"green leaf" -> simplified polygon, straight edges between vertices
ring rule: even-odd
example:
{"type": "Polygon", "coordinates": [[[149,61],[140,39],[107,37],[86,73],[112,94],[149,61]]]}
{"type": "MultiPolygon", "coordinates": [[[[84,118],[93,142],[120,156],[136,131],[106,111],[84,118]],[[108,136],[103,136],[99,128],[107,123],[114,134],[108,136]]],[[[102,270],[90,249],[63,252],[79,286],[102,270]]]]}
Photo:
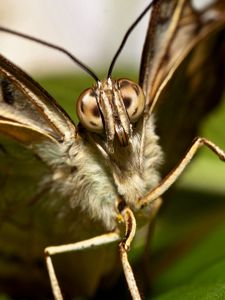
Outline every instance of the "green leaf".
{"type": "Polygon", "coordinates": [[[188,281],[184,284],[178,285],[169,291],[162,294],[160,296],[151,298],[153,300],[168,300],[172,299],[195,300],[203,299],[201,300],[221,299],[225,299],[225,284],[224,286],[225,278],[224,270],[225,266],[225,259],[221,260],[217,262],[205,269],[204,269],[195,276],[193,276],[192,280],[188,281]]]}

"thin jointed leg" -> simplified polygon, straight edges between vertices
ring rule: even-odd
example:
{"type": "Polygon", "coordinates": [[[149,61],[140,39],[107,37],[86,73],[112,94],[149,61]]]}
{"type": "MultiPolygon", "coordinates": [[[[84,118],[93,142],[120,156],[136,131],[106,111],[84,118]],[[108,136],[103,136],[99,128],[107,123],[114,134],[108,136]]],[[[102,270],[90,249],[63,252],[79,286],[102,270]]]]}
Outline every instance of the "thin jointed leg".
{"type": "Polygon", "coordinates": [[[132,269],[129,263],[128,258],[127,252],[130,248],[130,245],[134,237],[136,230],[136,221],[132,211],[127,207],[125,207],[121,213],[123,217],[126,231],[124,240],[120,242],[119,247],[120,252],[120,256],[124,272],[129,289],[133,300],[141,300],[140,294],[136,283],[132,269]]]}
{"type": "Polygon", "coordinates": [[[99,246],[117,241],[121,239],[118,233],[116,232],[110,232],[112,233],[107,233],[90,239],[79,242],[64,245],[48,247],[45,250],[45,255],[47,267],[49,275],[53,293],[55,300],[63,300],[62,292],[61,292],[54,268],[51,256],[57,254],[68,252],[77,251],[82,251],[83,249],[92,248],[99,246]]]}
{"type": "Polygon", "coordinates": [[[211,150],[223,161],[225,161],[225,152],[216,145],[207,139],[198,137],[194,141],[192,145],[184,157],[178,165],[163,179],[157,187],[152,190],[144,197],[140,199],[137,205],[137,209],[140,209],[144,207],[154,201],[158,198],[174,183],[190,162],[197,151],[200,147],[204,145],[206,146],[211,150]]]}

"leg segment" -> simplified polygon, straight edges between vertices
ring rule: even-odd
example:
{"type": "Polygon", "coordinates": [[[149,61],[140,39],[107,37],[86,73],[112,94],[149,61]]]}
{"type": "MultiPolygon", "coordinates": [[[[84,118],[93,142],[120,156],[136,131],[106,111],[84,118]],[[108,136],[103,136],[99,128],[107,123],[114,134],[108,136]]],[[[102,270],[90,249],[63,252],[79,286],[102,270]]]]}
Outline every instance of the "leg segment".
{"type": "Polygon", "coordinates": [[[53,293],[55,300],[63,300],[62,292],[61,292],[54,268],[51,256],[57,254],[68,252],[77,251],[81,251],[84,249],[91,248],[110,243],[120,240],[120,238],[119,234],[115,232],[111,232],[111,233],[104,234],[90,239],[75,243],[57,246],[47,247],[45,250],[45,255],[48,272],[50,279],[51,284],[53,293]]]}
{"type": "Polygon", "coordinates": [[[127,253],[130,248],[130,245],[134,237],[136,230],[136,221],[134,216],[131,210],[127,207],[125,207],[121,213],[122,214],[125,225],[125,229],[126,231],[124,240],[119,244],[119,246],[120,256],[124,272],[129,289],[133,300],[141,300],[140,294],[136,283],[132,269],[128,260],[128,256],[127,253]]]}
{"type": "Polygon", "coordinates": [[[208,147],[211,150],[223,161],[225,161],[225,152],[216,145],[210,141],[204,138],[199,137],[195,139],[192,145],[184,157],[178,165],[163,179],[157,187],[152,190],[144,197],[140,199],[137,205],[137,208],[141,208],[156,200],[158,198],[174,183],[186,167],[188,165],[199,148],[204,145],[208,147]]]}

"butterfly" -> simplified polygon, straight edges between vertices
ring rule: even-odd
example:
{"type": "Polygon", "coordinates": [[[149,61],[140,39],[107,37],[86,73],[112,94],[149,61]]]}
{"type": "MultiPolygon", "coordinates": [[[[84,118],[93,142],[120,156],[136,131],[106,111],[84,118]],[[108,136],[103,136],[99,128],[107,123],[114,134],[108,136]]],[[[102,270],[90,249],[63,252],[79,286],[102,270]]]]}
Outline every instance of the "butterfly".
{"type": "Polygon", "coordinates": [[[133,299],[141,299],[127,254],[137,230],[145,223],[151,224],[162,203],[161,195],[175,182],[200,146],[206,145],[224,161],[225,154],[218,146],[203,138],[198,138],[191,145],[190,140],[195,136],[197,129],[196,120],[204,116],[208,109],[220,101],[223,90],[224,68],[221,68],[221,78],[217,79],[218,66],[224,66],[224,44],[225,6],[221,0],[215,1],[199,10],[194,7],[192,1],[159,0],[152,2],[131,27],[121,45],[123,46],[130,32],[151,6],[151,15],[142,56],[139,85],[125,78],[115,80],[111,77],[114,64],[122,48],[120,47],[113,60],[106,79],[101,81],[91,70],[80,64],[96,81],[94,85],[82,92],[77,101],[77,113],[80,121],[77,126],[58,103],[37,83],[24,72],[4,57],[0,55],[0,84],[1,88],[0,105],[0,181],[1,199],[0,203],[1,225],[0,244],[5,246],[0,249],[2,260],[0,267],[0,278],[4,278],[6,289],[16,281],[14,292],[22,293],[26,285],[28,296],[32,291],[33,285],[42,287],[34,293],[37,298],[47,290],[49,285],[42,257],[45,249],[46,262],[55,299],[62,299],[62,294],[68,293],[68,297],[81,294],[92,295],[102,278],[118,271],[118,252],[129,288],[133,299]],[[159,169],[163,159],[163,151],[172,158],[164,167],[163,173],[167,173],[182,156],[181,162],[167,175],[161,180],[159,169]],[[204,91],[198,103],[198,108],[192,111],[193,124],[189,125],[186,119],[187,111],[193,108],[193,103],[199,90],[204,91]],[[202,77],[205,73],[205,65],[212,57],[216,50],[217,55],[213,64],[209,64],[207,76],[212,77],[212,86],[206,87],[202,77]],[[157,122],[157,129],[160,133],[162,150],[155,129],[155,109],[158,114],[157,119],[162,118],[163,127],[157,122]],[[168,120],[163,109],[172,110],[173,118],[168,120]],[[173,138],[167,138],[167,131],[170,126],[174,128],[173,138]],[[58,255],[70,251],[79,251],[75,259],[71,254],[58,255]],[[182,130],[191,126],[187,136],[182,130]],[[188,145],[189,151],[183,156],[188,145]],[[179,79],[174,84],[174,77],[179,79]]]}

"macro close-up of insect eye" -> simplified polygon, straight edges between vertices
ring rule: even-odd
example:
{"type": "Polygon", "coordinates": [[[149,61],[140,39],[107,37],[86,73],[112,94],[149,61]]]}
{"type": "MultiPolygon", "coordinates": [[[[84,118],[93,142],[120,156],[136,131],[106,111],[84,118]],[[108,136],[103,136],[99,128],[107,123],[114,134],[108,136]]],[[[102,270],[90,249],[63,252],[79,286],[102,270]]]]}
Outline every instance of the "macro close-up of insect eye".
{"type": "Polygon", "coordinates": [[[0,33],[1,37],[0,53],[0,300],[29,299],[149,299],[153,300],[188,299],[225,299],[225,134],[224,130],[225,112],[224,101],[225,79],[225,0],[158,0],[135,2],[126,1],[120,6],[111,1],[96,0],[91,3],[67,2],[47,0],[45,10],[40,3],[21,0],[19,9],[14,0],[10,0],[8,4],[1,7],[0,33]],[[60,35],[64,29],[69,38],[72,51],[60,35]],[[36,76],[29,71],[28,59],[40,73],[36,76]],[[42,48],[41,53],[48,53],[45,59],[35,48],[42,48]],[[24,24],[24,13],[30,18],[24,24]],[[36,22],[38,31],[31,29],[36,22]],[[54,17],[59,25],[53,26],[54,17]],[[68,69],[61,67],[69,63],[68,69]]]}

